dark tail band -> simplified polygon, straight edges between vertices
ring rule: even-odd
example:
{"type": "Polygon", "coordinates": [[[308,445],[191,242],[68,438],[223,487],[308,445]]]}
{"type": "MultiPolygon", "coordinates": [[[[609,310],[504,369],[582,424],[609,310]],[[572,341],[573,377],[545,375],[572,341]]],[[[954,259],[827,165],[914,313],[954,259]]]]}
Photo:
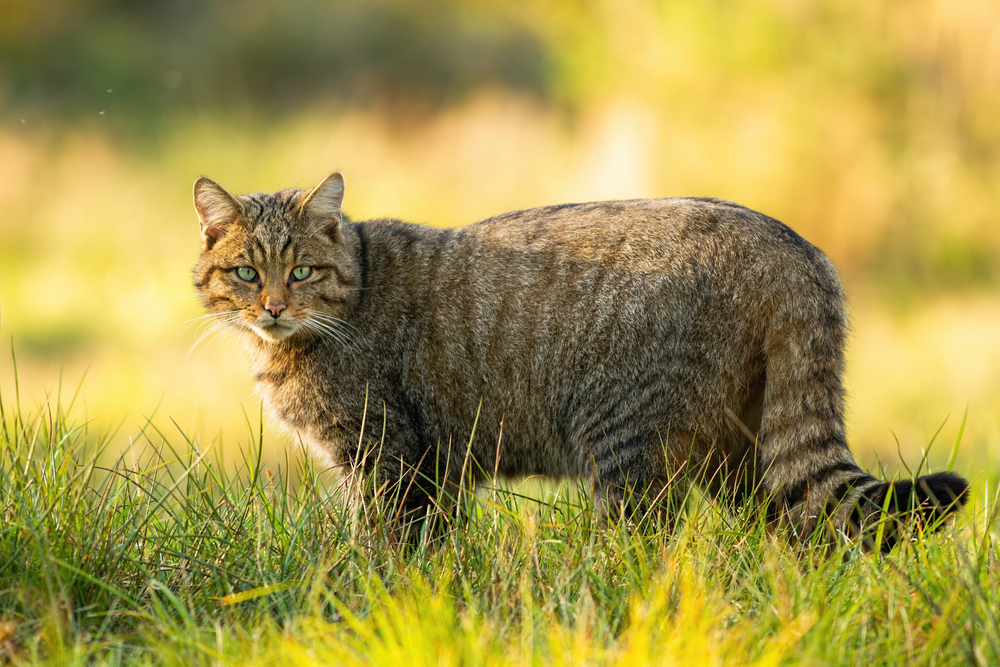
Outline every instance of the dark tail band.
{"type": "Polygon", "coordinates": [[[887,554],[899,540],[902,526],[915,524],[933,530],[939,528],[947,517],[964,506],[969,498],[969,484],[963,477],[951,472],[941,472],[920,477],[915,480],[905,480],[894,482],[884,482],[867,487],[848,517],[848,528],[859,534],[868,547],[874,547],[874,527],[883,516],[883,510],[892,518],[884,531],[880,550],[887,554]]]}

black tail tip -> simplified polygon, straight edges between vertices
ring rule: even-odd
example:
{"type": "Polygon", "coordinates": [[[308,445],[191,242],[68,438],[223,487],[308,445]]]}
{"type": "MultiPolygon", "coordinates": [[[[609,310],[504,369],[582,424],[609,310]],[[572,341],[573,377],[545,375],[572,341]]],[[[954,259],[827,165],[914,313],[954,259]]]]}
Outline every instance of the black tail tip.
{"type": "Polygon", "coordinates": [[[939,472],[920,477],[915,480],[903,480],[888,484],[892,495],[890,509],[893,514],[915,516],[926,522],[944,518],[961,508],[969,501],[969,484],[964,478],[952,472],[939,472]]]}
{"type": "Polygon", "coordinates": [[[943,526],[947,517],[966,505],[969,499],[969,483],[961,476],[952,472],[939,472],[920,477],[915,480],[905,480],[889,483],[880,491],[883,504],[886,492],[891,493],[889,508],[890,513],[895,515],[899,523],[889,528],[881,545],[881,552],[888,553],[899,540],[904,524],[921,523],[926,529],[937,530],[943,526]]]}
{"type": "Polygon", "coordinates": [[[952,472],[940,472],[924,476],[917,479],[914,488],[918,505],[922,507],[934,507],[946,514],[956,510],[967,504],[969,497],[969,483],[961,476],[952,472]]]}

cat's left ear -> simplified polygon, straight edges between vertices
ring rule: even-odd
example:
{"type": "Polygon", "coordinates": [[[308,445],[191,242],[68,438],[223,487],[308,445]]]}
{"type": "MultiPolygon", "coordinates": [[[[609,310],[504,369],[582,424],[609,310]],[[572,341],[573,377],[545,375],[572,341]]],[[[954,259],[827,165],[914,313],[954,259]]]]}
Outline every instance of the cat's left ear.
{"type": "Polygon", "coordinates": [[[333,172],[303,198],[299,206],[300,214],[307,223],[310,234],[321,230],[333,241],[338,241],[342,219],[341,208],[345,189],[343,175],[339,172],[333,172]]]}

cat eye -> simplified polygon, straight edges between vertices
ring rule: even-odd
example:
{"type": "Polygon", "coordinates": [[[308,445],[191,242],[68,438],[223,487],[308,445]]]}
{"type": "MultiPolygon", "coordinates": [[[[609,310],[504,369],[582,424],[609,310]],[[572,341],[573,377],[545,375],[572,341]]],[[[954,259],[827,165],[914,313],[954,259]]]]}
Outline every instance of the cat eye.
{"type": "Polygon", "coordinates": [[[292,271],[292,276],[294,280],[299,281],[304,280],[310,276],[312,272],[312,267],[306,266],[295,266],[292,271]]]}
{"type": "Polygon", "coordinates": [[[242,267],[238,267],[236,270],[238,277],[243,280],[249,282],[253,281],[257,276],[256,270],[251,267],[246,266],[242,267]]]}

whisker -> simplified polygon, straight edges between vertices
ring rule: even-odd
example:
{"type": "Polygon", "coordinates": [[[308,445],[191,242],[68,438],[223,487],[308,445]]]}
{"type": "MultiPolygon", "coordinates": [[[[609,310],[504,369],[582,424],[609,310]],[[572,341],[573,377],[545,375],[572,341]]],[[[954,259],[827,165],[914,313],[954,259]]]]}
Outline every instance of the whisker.
{"type": "Polygon", "coordinates": [[[301,322],[306,329],[315,333],[325,340],[332,343],[339,342],[336,338],[320,324],[314,321],[304,320],[301,322]]]}
{"type": "Polygon", "coordinates": [[[182,322],[182,324],[210,318],[214,317],[227,316],[240,312],[237,310],[228,310],[230,311],[213,312],[191,318],[182,322]]]}
{"type": "Polygon", "coordinates": [[[198,345],[209,336],[220,332],[221,328],[217,325],[213,325],[203,332],[188,351],[185,357],[186,359],[190,358],[191,354],[198,345]]]}
{"type": "Polygon", "coordinates": [[[355,345],[356,341],[341,330],[335,327],[327,325],[328,330],[344,345],[350,347],[355,345]]]}
{"type": "Polygon", "coordinates": [[[339,329],[331,323],[324,320],[323,318],[317,317],[318,313],[312,313],[311,316],[302,321],[309,330],[319,333],[326,340],[334,343],[338,343],[342,346],[349,347],[355,345],[356,342],[344,331],[339,329]]]}
{"type": "Polygon", "coordinates": [[[324,332],[327,339],[331,342],[339,343],[341,345],[351,345],[350,341],[346,340],[337,330],[327,325],[321,321],[314,321],[310,323],[318,329],[324,332]]]}
{"type": "Polygon", "coordinates": [[[346,327],[359,335],[362,334],[353,324],[322,311],[315,311],[312,315],[336,325],[346,327]]]}
{"type": "Polygon", "coordinates": [[[230,311],[223,311],[219,313],[209,313],[201,316],[195,317],[180,323],[180,324],[185,325],[178,334],[178,336],[188,329],[193,323],[201,321],[202,324],[210,318],[219,318],[224,321],[228,321],[228,319],[239,315],[239,310],[232,310],[230,311]]]}
{"type": "Polygon", "coordinates": [[[332,332],[328,330],[322,328],[317,325],[317,329],[321,331],[322,336],[329,342],[343,346],[343,342],[332,332]]]}
{"type": "Polygon", "coordinates": [[[306,330],[319,335],[323,337],[324,332],[323,332],[316,327],[314,323],[307,320],[300,320],[299,322],[300,326],[306,330]]]}
{"type": "Polygon", "coordinates": [[[357,342],[349,333],[338,327],[329,323],[317,320],[316,325],[321,327],[337,339],[342,345],[355,345],[357,342]]]}
{"type": "MultiPolygon", "coordinates": [[[[188,351],[185,358],[189,358],[196,347],[204,340],[214,335],[219,334],[231,327],[229,326],[239,320],[240,316],[239,311],[229,311],[227,315],[226,313],[212,315],[225,315],[213,321],[204,322],[209,325],[200,335],[188,351]]],[[[213,340],[217,340],[217,335],[213,340]]]]}

